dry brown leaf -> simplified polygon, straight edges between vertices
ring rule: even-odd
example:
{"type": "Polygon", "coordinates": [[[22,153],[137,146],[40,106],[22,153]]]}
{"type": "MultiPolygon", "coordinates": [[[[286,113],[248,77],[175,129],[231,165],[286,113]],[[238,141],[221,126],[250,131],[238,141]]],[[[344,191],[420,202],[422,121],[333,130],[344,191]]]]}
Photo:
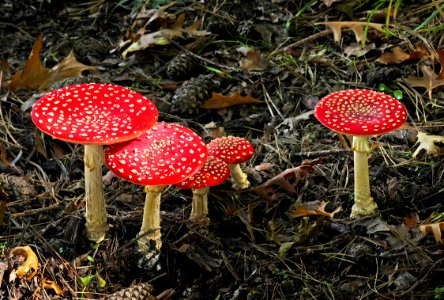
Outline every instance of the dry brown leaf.
{"type": "Polygon", "coordinates": [[[410,54],[406,53],[403,49],[397,46],[390,49],[390,50],[383,53],[382,54],[376,61],[380,63],[387,64],[397,64],[401,63],[410,59],[410,54]]]}
{"type": "Polygon", "coordinates": [[[253,103],[263,103],[263,102],[251,96],[249,91],[246,96],[242,96],[239,91],[234,91],[231,95],[227,96],[222,95],[218,93],[213,92],[212,97],[208,100],[204,102],[201,108],[208,109],[221,109],[236,105],[242,104],[253,103]]]}
{"type": "Polygon", "coordinates": [[[433,234],[435,239],[438,244],[443,244],[442,237],[442,232],[440,231],[444,230],[444,222],[436,222],[438,223],[423,224],[419,225],[420,230],[424,233],[427,234],[427,233],[431,233],[433,234]]]}
{"type": "Polygon", "coordinates": [[[325,208],[328,203],[329,202],[321,201],[318,207],[314,209],[310,209],[304,206],[304,204],[301,205],[295,208],[289,212],[290,216],[295,218],[299,217],[315,215],[323,216],[331,218],[334,218],[334,215],[342,210],[340,206],[330,213],[326,212],[325,208]]]}
{"type": "Polygon", "coordinates": [[[64,293],[61,287],[54,281],[47,279],[43,277],[42,280],[42,287],[45,289],[50,289],[54,291],[57,295],[62,296],[64,295],[64,293]]]}
{"type": "Polygon", "coordinates": [[[387,64],[399,64],[403,62],[410,61],[414,61],[430,57],[430,52],[422,44],[415,46],[414,52],[408,53],[397,46],[392,48],[388,51],[384,52],[376,61],[380,63],[387,64]]]}
{"type": "Polygon", "coordinates": [[[438,58],[441,65],[441,68],[439,73],[436,79],[439,80],[444,78],[444,50],[440,50],[439,49],[435,50],[438,55],[438,58]]]}
{"type": "Polygon", "coordinates": [[[412,156],[414,158],[416,158],[419,153],[423,150],[425,150],[427,155],[432,155],[436,156],[440,154],[440,149],[434,144],[437,143],[444,143],[444,136],[431,135],[424,132],[422,132],[418,131],[416,145],[417,143],[418,147],[414,152],[412,156]]]}
{"type": "Polygon", "coordinates": [[[419,217],[417,213],[415,213],[407,217],[405,217],[403,218],[403,222],[406,227],[410,229],[417,228],[420,221],[419,217]]]}
{"type": "Polygon", "coordinates": [[[37,273],[38,267],[38,259],[36,255],[32,249],[28,246],[23,246],[25,247],[18,247],[14,248],[11,252],[11,256],[19,256],[24,257],[25,261],[18,267],[15,273],[18,278],[23,278],[24,276],[27,280],[31,280],[37,273]]]}
{"type": "Polygon", "coordinates": [[[243,47],[241,47],[237,50],[241,52],[246,56],[240,61],[239,66],[240,68],[249,71],[258,71],[263,70],[267,67],[268,63],[268,61],[265,55],[258,50],[250,49],[243,47]]]}
{"type": "Polygon", "coordinates": [[[137,41],[125,41],[121,43],[121,46],[125,45],[131,42],[131,44],[122,54],[122,58],[126,59],[128,53],[139,51],[156,45],[166,45],[171,43],[174,38],[184,38],[183,34],[185,33],[189,36],[194,37],[204,36],[209,34],[209,32],[202,30],[197,30],[200,26],[202,22],[202,19],[199,19],[189,26],[183,29],[183,25],[185,20],[185,13],[178,16],[174,24],[171,28],[165,28],[158,31],[153,32],[141,35],[137,41]]]}
{"type": "Polygon", "coordinates": [[[330,22],[322,22],[316,24],[321,24],[325,25],[332,30],[334,37],[335,42],[339,43],[341,41],[342,33],[342,28],[348,28],[352,30],[355,36],[357,42],[361,44],[365,42],[365,28],[367,27],[375,29],[378,31],[384,31],[384,24],[373,23],[371,22],[349,21],[332,21],[330,22]]]}
{"type": "Polygon", "coordinates": [[[269,202],[272,202],[276,193],[274,186],[276,185],[280,187],[286,191],[290,193],[296,193],[296,189],[295,186],[310,173],[314,171],[314,166],[320,162],[319,158],[314,160],[304,160],[300,166],[293,168],[287,169],[274,177],[270,179],[258,186],[252,189],[254,192],[258,193],[260,197],[269,202]]]}
{"type": "Polygon", "coordinates": [[[429,67],[425,65],[421,65],[421,69],[423,76],[421,77],[414,76],[410,76],[404,79],[410,86],[415,87],[421,87],[425,88],[428,92],[430,100],[432,97],[432,90],[440,86],[444,86],[444,79],[437,79],[438,75],[429,67]]]}
{"type": "Polygon", "coordinates": [[[44,67],[40,59],[40,55],[42,47],[42,34],[40,34],[34,45],[24,69],[22,72],[16,71],[9,84],[9,89],[12,91],[25,88],[36,89],[46,89],[56,82],[71,77],[80,77],[82,72],[86,70],[94,71],[96,68],[92,66],[87,66],[77,61],[72,50],[71,53],[51,69],[44,67]]]}

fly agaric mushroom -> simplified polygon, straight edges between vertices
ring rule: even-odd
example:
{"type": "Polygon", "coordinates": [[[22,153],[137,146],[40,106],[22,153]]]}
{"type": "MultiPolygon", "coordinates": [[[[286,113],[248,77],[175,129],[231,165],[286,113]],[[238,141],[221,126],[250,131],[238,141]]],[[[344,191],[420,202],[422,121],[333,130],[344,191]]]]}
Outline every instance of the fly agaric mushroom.
{"type": "Polygon", "coordinates": [[[138,241],[140,251],[147,254],[152,251],[149,243],[153,242],[156,250],[161,249],[160,214],[160,196],[166,185],[172,185],[185,180],[199,171],[205,163],[207,156],[207,150],[203,139],[190,129],[182,125],[159,122],[144,134],[133,140],[118,144],[107,146],[105,150],[105,160],[110,170],[120,177],[137,184],[145,186],[146,197],[142,225],[138,241]]]}
{"type": "Polygon", "coordinates": [[[70,86],[55,90],[40,98],[34,105],[32,111],[32,120],[39,129],[55,138],[73,143],[84,144],[85,186],[86,214],[85,212],[87,236],[90,240],[97,241],[103,239],[108,229],[107,217],[102,184],[103,145],[118,143],[130,140],[142,134],[152,127],[157,120],[158,112],[154,104],[147,98],[124,87],[108,84],[89,83],[70,86]]]}
{"type": "Polygon", "coordinates": [[[213,156],[221,159],[228,164],[231,172],[232,187],[235,189],[247,189],[250,185],[247,176],[240,168],[240,164],[249,160],[254,155],[254,149],[251,143],[244,138],[231,136],[227,136],[214,139],[207,146],[209,156],[213,156]]]}
{"type": "Polygon", "coordinates": [[[368,167],[368,154],[370,150],[368,138],[373,135],[377,135],[389,132],[398,128],[405,123],[407,116],[407,111],[403,104],[394,98],[383,93],[362,89],[344,90],[330,94],[323,98],[316,104],[314,112],[317,119],[325,126],[337,132],[353,136],[352,150],[354,151],[354,167],[355,201],[352,209],[351,216],[368,215],[374,214],[377,209],[377,205],[371,196],[370,189],[368,167]]]}
{"type": "Polygon", "coordinates": [[[209,155],[204,165],[198,173],[179,183],[176,186],[183,189],[192,189],[193,196],[192,199],[192,208],[190,216],[191,222],[205,226],[209,225],[208,210],[208,194],[210,186],[214,186],[223,183],[230,175],[230,170],[227,164],[221,159],[210,156],[209,155]]]}

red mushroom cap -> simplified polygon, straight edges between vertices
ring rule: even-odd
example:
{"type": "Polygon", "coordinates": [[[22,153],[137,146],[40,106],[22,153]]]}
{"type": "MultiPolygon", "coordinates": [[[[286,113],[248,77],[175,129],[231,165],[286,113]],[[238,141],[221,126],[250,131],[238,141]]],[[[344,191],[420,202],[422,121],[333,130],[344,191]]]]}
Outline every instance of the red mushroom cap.
{"type": "Polygon", "coordinates": [[[152,128],[142,135],[133,140],[122,143],[110,145],[105,148],[105,159],[109,169],[119,176],[131,182],[141,185],[164,185],[175,184],[185,180],[199,171],[205,163],[207,156],[207,151],[204,140],[189,128],[178,124],[172,124],[160,122],[155,124],[152,128]]]}
{"type": "Polygon", "coordinates": [[[355,135],[374,135],[389,132],[398,128],[405,122],[407,118],[407,113],[406,109],[402,103],[396,99],[383,93],[362,89],[344,90],[330,94],[321,99],[316,105],[314,112],[317,119],[325,126],[335,131],[346,134],[355,135]]]}
{"type": "Polygon", "coordinates": [[[227,137],[222,137],[212,140],[207,146],[209,155],[223,160],[228,164],[239,164],[249,160],[254,154],[254,149],[251,143],[244,138],[231,136],[225,136],[227,137]]]}
{"type": "Polygon", "coordinates": [[[199,172],[180,183],[176,184],[179,188],[186,189],[200,189],[211,186],[217,185],[222,183],[228,179],[230,175],[230,170],[227,163],[220,159],[210,156],[209,155],[204,165],[199,171],[199,172]]]}
{"type": "Polygon", "coordinates": [[[67,141],[84,144],[111,144],[130,140],[142,134],[154,125],[158,117],[158,112],[154,104],[147,98],[135,92],[123,87],[109,84],[90,83],[70,86],[55,90],[45,95],[34,104],[32,111],[32,120],[40,130],[56,138],[67,141]]]}

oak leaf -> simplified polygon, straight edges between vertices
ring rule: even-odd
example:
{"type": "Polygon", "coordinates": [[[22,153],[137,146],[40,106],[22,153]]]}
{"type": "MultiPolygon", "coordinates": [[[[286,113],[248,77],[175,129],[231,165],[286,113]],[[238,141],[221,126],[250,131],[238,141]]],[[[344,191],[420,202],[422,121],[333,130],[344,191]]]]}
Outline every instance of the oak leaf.
{"type": "MultiPolygon", "coordinates": [[[[322,201],[319,203],[317,203],[317,207],[313,209],[307,208],[304,203],[290,211],[289,214],[290,216],[295,218],[299,217],[316,215],[321,216],[329,217],[330,218],[334,218],[334,215],[342,210],[340,206],[335,209],[335,210],[329,213],[325,211],[325,208],[328,203],[329,202],[322,201]]],[[[314,201],[317,202],[319,201],[314,201]]]]}
{"type": "Polygon", "coordinates": [[[31,280],[37,273],[38,267],[38,259],[36,255],[29,245],[22,247],[18,247],[14,248],[11,252],[11,256],[19,256],[24,257],[25,261],[16,269],[15,273],[18,278],[23,278],[24,276],[27,280],[31,280]]]}
{"type": "Polygon", "coordinates": [[[432,135],[431,135],[427,133],[418,131],[416,144],[418,145],[412,156],[414,158],[416,158],[419,153],[423,150],[425,150],[427,155],[432,155],[436,156],[440,154],[440,149],[434,144],[437,143],[444,143],[444,136],[432,135]]]}
{"type": "Polygon", "coordinates": [[[410,53],[405,52],[403,49],[398,46],[393,47],[388,51],[384,52],[376,61],[380,63],[387,64],[399,64],[403,62],[410,61],[414,61],[430,57],[430,53],[424,45],[421,44],[414,47],[416,48],[410,53]]]}
{"type": "Polygon", "coordinates": [[[356,42],[363,44],[366,40],[365,35],[365,28],[367,27],[375,29],[378,31],[384,31],[384,24],[374,23],[370,22],[352,21],[329,21],[327,22],[316,23],[318,24],[322,24],[326,26],[332,30],[334,37],[334,41],[338,43],[341,41],[342,33],[342,28],[348,28],[352,30],[355,36],[356,42]]]}
{"type": "Polygon", "coordinates": [[[236,105],[242,104],[253,103],[263,103],[263,102],[251,96],[249,91],[246,96],[242,96],[239,91],[234,91],[231,95],[227,96],[222,95],[218,93],[213,92],[211,98],[206,101],[202,104],[201,108],[208,109],[221,109],[236,105]]]}
{"type": "Polygon", "coordinates": [[[411,86],[414,87],[422,87],[426,89],[429,95],[430,100],[432,97],[432,90],[440,86],[444,86],[444,79],[438,79],[438,75],[429,67],[425,65],[421,65],[421,69],[423,77],[411,76],[403,79],[411,86]]]}
{"type": "Polygon", "coordinates": [[[269,202],[275,200],[277,192],[276,193],[275,186],[278,186],[290,193],[297,193],[296,187],[299,182],[305,178],[308,174],[313,172],[315,165],[319,164],[320,160],[316,159],[314,160],[304,160],[300,166],[293,168],[289,168],[258,186],[253,188],[252,191],[256,192],[261,198],[269,202]]]}
{"type": "Polygon", "coordinates": [[[443,244],[442,235],[442,230],[444,230],[444,222],[439,222],[435,223],[423,224],[419,225],[419,228],[423,233],[428,234],[426,233],[431,233],[434,235],[435,241],[439,244],[443,244]]]}
{"type": "Polygon", "coordinates": [[[43,39],[42,34],[40,34],[33,46],[31,53],[22,72],[16,71],[9,84],[9,89],[12,91],[25,88],[36,89],[46,89],[56,82],[71,77],[81,77],[83,71],[88,70],[94,71],[97,68],[85,65],[77,61],[73,52],[71,50],[71,53],[56,65],[50,69],[44,66],[40,59],[43,39]]]}

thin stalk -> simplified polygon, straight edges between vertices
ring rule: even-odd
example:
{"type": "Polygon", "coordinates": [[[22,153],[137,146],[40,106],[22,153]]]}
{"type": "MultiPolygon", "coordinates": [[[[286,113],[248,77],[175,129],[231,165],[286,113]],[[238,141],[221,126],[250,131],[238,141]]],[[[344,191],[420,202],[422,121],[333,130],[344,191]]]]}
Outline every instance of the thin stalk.
{"type": "Polygon", "coordinates": [[[373,200],[370,193],[369,173],[368,166],[368,155],[370,148],[367,137],[363,136],[354,136],[352,148],[354,152],[354,187],[355,199],[354,204],[352,208],[351,217],[355,217],[361,215],[370,215],[374,214],[377,209],[377,204],[373,200]]]}
{"type": "Polygon", "coordinates": [[[190,216],[190,220],[194,223],[199,224],[203,226],[208,226],[210,220],[208,217],[208,198],[209,186],[201,189],[192,189],[193,194],[192,201],[192,208],[190,216]]]}
{"type": "Polygon", "coordinates": [[[104,163],[103,145],[84,145],[85,185],[85,192],[86,210],[85,214],[87,235],[90,240],[97,242],[103,240],[108,230],[106,207],[104,196],[102,178],[102,167],[104,163]]]}
{"type": "Polygon", "coordinates": [[[144,207],[144,211],[142,225],[141,229],[138,235],[139,236],[138,243],[139,247],[139,251],[144,252],[148,252],[152,250],[150,246],[151,242],[153,242],[156,250],[160,250],[162,243],[161,239],[160,214],[160,206],[161,194],[165,187],[165,185],[158,185],[156,186],[146,186],[144,190],[146,193],[146,198],[144,207]]]}

